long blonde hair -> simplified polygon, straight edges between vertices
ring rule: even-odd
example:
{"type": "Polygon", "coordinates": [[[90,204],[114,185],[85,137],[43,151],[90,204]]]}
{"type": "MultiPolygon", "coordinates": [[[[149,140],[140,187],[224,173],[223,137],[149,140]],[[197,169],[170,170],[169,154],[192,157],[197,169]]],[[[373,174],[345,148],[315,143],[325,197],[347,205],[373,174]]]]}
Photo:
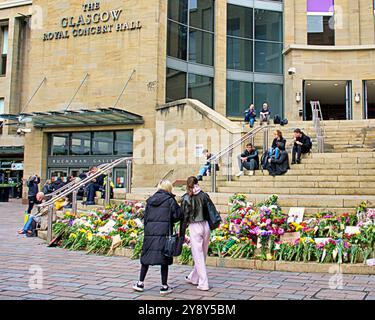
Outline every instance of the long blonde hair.
{"type": "Polygon", "coordinates": [[[158,190],[163,190],[169,193],[172,193],[173,189],[173,187],[172,183],[168,180],[161,180],[158,185],[158,190]]]}

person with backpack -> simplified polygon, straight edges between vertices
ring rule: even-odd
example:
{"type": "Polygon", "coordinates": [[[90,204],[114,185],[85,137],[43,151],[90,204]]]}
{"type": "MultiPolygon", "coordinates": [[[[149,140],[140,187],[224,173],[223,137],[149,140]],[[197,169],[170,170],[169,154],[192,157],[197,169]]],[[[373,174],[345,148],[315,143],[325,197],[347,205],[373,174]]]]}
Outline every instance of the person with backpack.
{"type": "Polygon", "coordinates": [[[184,215],[184,225],[189,226],[191,247],[194,263],[194,267],[191,273],[184,278],[186,282],[196,286],[198,290],[207,291],[210,289],[208,279],[206,264],[206,260],[208,253],[208,248],[210,241],[211,229],[213,229],[217,226],[212,226],[211,214],[211,210],[215,211],[217,216],[216,208],[207,194],[201,190],[196,177],[189,177],[187,180],[187,185],[186,187],[187,193],[182,196],[181,208],[184,215]]]}
{"type": "Polygon", "coordinates": [[[250,128],[253,128],[254,124],[254,123],[256,120],[256,112],[254,104],[251,104],[247,110],[245,110],[245,116],[244,121],[250,125],[250,128]]]}
{"type": "Polygon", "coordinates": [[[305,134],[298,128],[294,130],[294,140],[293,138],[294,143],[292,151],[292,164],[300,164],[301,162],[301,154],[304,154],[309,153],[312,147],[312,142],[310,137],[305,134]]]}
{"type": "Polygon", "coordinates": [[[141,267],[139,281],[133,285],[133,290],[140,292],[144,292],[144,281],[150,265],[161,265],[161,281],[162,285],[160,289],[160,295],[166,295],[172,292],[173,288],[168,285],[168,271],[169,267],[173,262],[173,257],[167,257],[164,253],[164,251],[168,236],[175,223],[182,221],[184,217],[180,207],[175,199],[175,195],[172,193],[173,187],[170,181],[163,180],[159,183],[157,192],[146,201],[146,206],[144,216],[144,238],[141,255],[141,267]]]}
{"type": "Polygon", "coordinates": [[[29,178],[27,182],[28,192],[28,200],[29,204],[27,212],[29,214],[31,214],[32,208],[33,210],[34,205],[37,201],[36,196],[37,195],[39,191],[39,187],[38,186],[40,183],[40,177],[37,176],[39,175],[34,175],[29,178]]]}
{"type": "Polygon", "coordinates": [[[274,130],[274,140],[273,140],[271,148],[268,151],[268,156],[271,158],[279,158],[280,150],[277,145],[279,143],[283,143],[284,147],[286,144],[286,139],[284,139],[281,131],[280,130],[276,130],[275,132],[274,130]]]}

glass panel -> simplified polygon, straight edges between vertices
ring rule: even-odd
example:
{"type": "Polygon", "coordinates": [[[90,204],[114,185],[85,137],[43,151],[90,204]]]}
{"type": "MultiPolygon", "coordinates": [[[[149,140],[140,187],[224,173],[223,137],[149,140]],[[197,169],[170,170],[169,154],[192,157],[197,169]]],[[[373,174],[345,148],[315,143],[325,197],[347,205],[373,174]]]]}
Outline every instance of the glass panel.
{"type": "Polygon", "coordinates": [[[187,24],[188,10],[188,0],[168,0],[168,18],[173,20],[178,21],[184,24],[187,24]]]}
{"type": "Polygon", "coordinates": [[[92,147],[92,154],[95,155],[112,155],[113,153],[113,143],[114,137],[113,132],[94,132],[93,134],[92,147]]]}
{"type": "Polygon", "coordinates": [[[69,147],[69,134],[53,134],[52,137],[52,149],[51,147],[52,154],[53,156],[68,155],[69,147]]]}
{"type": "Polygon", "coordinates": [[[119,131],[115,132],[115,148],[114,155],[132,156],[133,152],[133,131],[119,131]]]}
{"type": "Polygon", "coordinates": [[[168,27],[167,50],[167,55],[173,57],[183,60],[187,60],[187,27],[181,25],[170,21],[168,21],[168,27]]]}
{"type": "Polygon", "coordinates": [[[308,45],[335,45],[334,17],[335,16],[307,16],[307,26],[308,40],[307,38],[308,45]]]}
{"type": "Polygon", "coordinates": [[[255,9],[255,39],[274,41],[283,42],[283,33],[282,16],[281,12],[262,10],[264,9],[255,9]]]}
{"type": "Polygon", "coordinates": [[[269,73],[282,74],[283,72],[282,68],[283,66],[282,54],[283,46],[282,44],[275,43],[271,43],[256,41],[255,48],[255,71],[258,72],[269,73]]]}
{"type": "Polygon", "coordinates": [[[89,133],[72,133],[71,144],[70,154],[73,155],[90,155],[91,141],[91,134],[89,133]]]}
{"type": "Polygon", "coordinates": [[[190,0],[189,8],[190,12],[190,20],[189,25],[193,27],[210,31],[214,31],[214,0],[190,0]]]}
{"type": "Polygon", "coordinates": [[[0,114],[4,114],[4,98],[0,98],[0,114]]]}
{"type": "Polygon", "coordinates": [[[252,71],[253,59],[253,41],[251,40],[240,39],[238,38],[227,37],[227,68],[230,69],[249,71],[252,71]]]}
{"type": "Polygon", "coordinates": [[[59,176],[65,184],[67,181],[67,179],[68,173],[66,169],[50,169],[50,178],[51,182],[55,182],[59,176]]]}
{"type": "Polygon", "coordinates": [[[334,12],[334,0],[307,0],[307,12],[334,12]]]}
{"type": "Polygon", "coordinates": [[[167,68],[167,72],[166,77],[167,78],[166,85],[166,102],[169,102],[177,100],[186,98],[186,73],[181,71],[178,71],[173,69],[167,68]]]}
{"type": "Polygon", "coordinates": [[[253,83],[247,82],[237,81],[231,80],[227,80],[227,98],[226,102],[227,108],[226,110],[227,116],[234,116],[243,117],[245,109],[253,102],[253,83]]]}
{"type": "Polygon", "coordinates": [[[228,5],[227,10],[227,35],[228,35],[246,38],[253,39],[253,10],[254,9],[235,5],[228,5]]]}
{"type": "Polygon", "coordinates": [[[194,99],[196,99],[200,101],[210,107],[214,106],[213,105],[213,78],[197,75],[193,74],[189,74],[188,77],[188,97],[194,99]]]}
{"type": "Polygon", "coordinates": [[[267,102],[270,108],[271,112],[272,119],[276,114],[283,116],[283,85],[273,84],[255,83],[255,103],[258,113],[263,103],[267,102]]]}
{"type": "Polygon", "coordinates": [[[2,28],[3,34],[3,39],[2,50],[2,54],[7,54],[8,52],[8,28],[9,27],[5,26],[2,28]]]}
{"type": "Polygon", "coordinates": [[[124,169],[115,169],[114,171],[115,179],[114,184],[115,182],[115,188],[125,188],[126,174],[126,170],[124,169]]]}
{"type": "Polygon", "coordinates": [[[203,32],[195,29],[189,28],[189,62],[193,62],[201,64],[211,65],[212,67],[214,56],[213,58],[214,46],[214,38],[213,34],[207,32],[203,32]]]}

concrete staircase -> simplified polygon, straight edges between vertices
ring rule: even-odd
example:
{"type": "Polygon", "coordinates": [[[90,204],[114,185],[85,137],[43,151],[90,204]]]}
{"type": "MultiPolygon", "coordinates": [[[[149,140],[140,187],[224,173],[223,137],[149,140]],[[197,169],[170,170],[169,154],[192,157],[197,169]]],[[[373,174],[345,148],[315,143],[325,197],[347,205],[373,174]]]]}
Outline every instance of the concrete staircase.
{"type": "MultiPolygon", "coordinates": [[[[262,201],[273,194],[279,195],[279,202],[284,212],[288,213],[290,207],[305,207],[306,216],[325,211],[331,211],[339,214],[345,212],[354,212],[355,208],[363,201],[368,201],[368,205],[375,207],[375,120],[365,120],[361,121],[324,121],[326,136],[325,141],[326,153],[322,154],[316,153],[316,138],[312,122],[290,122],[286,127],[276,126],[272,127],[269,137],[269,146],[273,138],[272,131],[280,128],[288,142],[292,140],[294,128],[300,128],[312,138],[314,143],[312,153],[303,157],[302,164],[291,166],[291,170],[283,176],[272,177],[266,172],[256,171],[256,176],[243,176],[239,178],[233,176],[232,181],[228,181],[220,170],[217,179],[218,193],[209,193],[222,215],[228,213],[228,199],[235,193],[242,193],[247,195],[249,200],[256,203],[262,201]]],[[[144,201],[155,192],[155,188],[141,188],[133,190],[132,194],[125,194],[125,190],[115,190],[115,198],[112,203],[120,203],[126,200],[144,201]]],[[[210,177],[205,177],[200,186],[206,191],[211,190],[210,177]]],[[[254,140],[255,145],[261,150],[262,142],[262,134],[254,140]]],[[[180,197],[184,192],[183,188],[173,190],[180,197]]],[[[103,204],[103,200],[98,200],[99,205],[103,204]]],[[[244,132],[249,130],[246,125],[244,132]]],[[[182,181],[187,177],[181,177],[182,181]]],[[[80,207],[84,209],[88,207],[80,207]]]]}

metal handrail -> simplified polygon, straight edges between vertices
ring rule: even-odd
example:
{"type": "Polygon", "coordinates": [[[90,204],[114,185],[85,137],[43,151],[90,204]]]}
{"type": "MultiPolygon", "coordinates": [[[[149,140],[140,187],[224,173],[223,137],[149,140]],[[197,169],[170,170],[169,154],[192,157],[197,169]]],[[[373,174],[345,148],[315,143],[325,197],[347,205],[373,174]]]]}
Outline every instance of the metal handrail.
{"type": "MultiPolygon", "coordinates": [[[[59,199],[67,196],[73,193],[73,198],[72,205],[74,214],[77,212],[77,193],[80,188],[88,183],[92,181],[101,175],[107,173],[115,167],[126,161],[127,163],[126,193],[131,193],[131,180],[132,164],[133,158],[129,157],[123,157],[125,158],[120,158],[104,166],[105,168],[100,168],[97,172],[73,185],[68,189],[62,192],[51,199],[43,203],[38,205],[38,207],[43,208],[48,207],[48,218],[47,237],[47,241],[50,243],[52,239],[52,233],[53,215],[54,203],[59,199]]],[[[106,181],[105,203],[107,206],[110,202],[110,178],[107,174],[106,181]]]]}
{"type": "Polygon", "coordinates": [[[254,138],[259,132],[264,131],[263,142],[263,151],[268,150],[268,135],[270,126],[268,125],[257,127],[257,128],[247,133],[240,138],[233,142],[222,150],[208,159],[211,165],[211,192],[216,193],[216,165],[223,156],[227,155],[228,159],[227,168],[227,181],[231,181],[230,165],[231,165],[229,160],[232,156],[232,152],[235,148],[239,146],[245,141],[249,139],[253,140],[254,138]]]}
{"type": "MultiPolygon", "coordinates": [[[[83,180],[76,181],[78,180],[74,180],[66,184],[60,188],[51,193],[45,194],[45,198],[52,198],[60,194],[67,189],[68,189],[77,183],[78,183],[83,180]]],[[[102,164],[97,166],[98,169],[102,169],[102,167],[105,167],[111,164],[109,163],[105,163],[107,164],[102,164]]],[[[84,173],[87,175],[88,172],[84,173]]]]}
{"type": "Polygon", "coordinates": [[[312,112],[312,118],[316,135],[317,139],[318,154],[319,153],[324,153],[324,147],[325,131],[323,123],[323,117],[319,101],[310,101],[312,112]]]}

